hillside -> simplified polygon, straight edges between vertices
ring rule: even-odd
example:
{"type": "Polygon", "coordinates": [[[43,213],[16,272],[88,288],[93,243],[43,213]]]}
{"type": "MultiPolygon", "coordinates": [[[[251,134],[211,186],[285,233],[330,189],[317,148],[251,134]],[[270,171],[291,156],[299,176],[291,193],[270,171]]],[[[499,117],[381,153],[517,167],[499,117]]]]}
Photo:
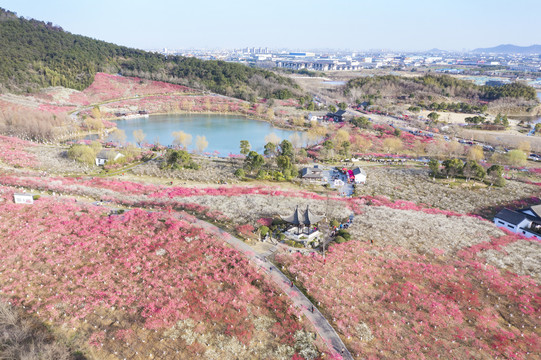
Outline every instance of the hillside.
{"type": "Polygon", "coordinates": [[[380,99],[395,100],[408,98],[415,102],[424,101],[428,102],[439,101],[465,102],[471,105],[478,105],[482,102],[492,102],[498,100],[503,100],[521,105],[525,102],[537,103],[536,90],[532,87],[519,83],[513,83],[500,86],[480,86],[468,81],[459,79],[446,75],[428,75],[416,77],[406,77],[391,75],[355,78],[348,81],[345,87],[344,94],[356,99],[360,98],[376,100],[380,99]]]}
{"type": "Polygon", "coordinates": [[[493,47],[487,48],[478,48],[471,51],[477,53],[488,53],[509,54],[541,54],[541,45],[521,46],[514,45],[510,44],[504,44],[493,47]]]}
{"type": "Polygon", "coordinates": [[[211,91],[248,100],[257,97],[271,98],[269,97],[285,98],[300,94],[301,90],[291,80],[269,71],[247,67],[243,65],[218,61],[206,61],[178,56],[167,56],[117,45],[79,35],[75,35],[49,23],[17,17],[16,14],[0,8],[0,87],[0,91],[12,91],[16,92],[31,91],[50,86],[60,86],[81,90],[91,85],[97,72],[116,73],[152,80],[157,80],[211,91]]]}
{"type": "MultiPolygon", "coordinates": [[[[0,187],[0,209],[2,214],[10,214],[10,226],[0,228],[0,235],[4,240],[0,246],[1,267],[0,276],[4,296],[9,293],[9,301],[16,307],[29,309],[54,329],[57,335],[85,353],[89,359],[117,358],[146,359],[162,354],[169,359],[198,358],[202,353],[206,359],[226,358],[250,358],[287,359],[306,349],[317,355],[313,339],[307,336],[289,300],[278,294],[276,288],[239,252],[225,245],[223,238],[195,224],[196,219],[185,214],[171,214],[135,209],[121,216],[106,216],[108,208],[44,197],[30,209],[10,203],[11,190],[0,187]],[[20,232],[20,224],[28,220],[34,224],[25,235],[20,232]],[[23,245],[22,238],[29,241],[23,245]]],[[[5,355],[0,347],[0,358],[5,355]]]]}
{"type": "MultiPolygon", "coordinates": [[[[136,351],[144,357],[171,349],[180,351],[185,358],[204,351],[204,358],[230,357],[237,350],[247,359],[252,354],[267,354],[267,358],[292,358],[286,356],[318,345],[296,334],[307,334],[292,315],[279,316],[291,304],[271,286],[242,255],[224,245],[223,234],[205,231],[200,221],[179,211],[185,209],[255,238],[257,230],[252,224],[260,225],[300,204],[338,219],[354,214],[349,243],[329,245],[325,259],[318,253],[307,256],[282,250],[275,255],[275,263],[309,296],[335,328],[355,358],[415,358],[411,354],[437,359],[452,351],[456,358],[505,358],[529,359],[539,348],[539,243],[511,235],[482,219],[400,200],[394,202],[383,197],[330,198],[310,192],[250,186],[184,187],[98,178],[51,177],[17,175],[0,177],[4,200],[0,207],[7,220],[1,228],[4,266],[0,279],[5,284],[6,300],[35,312],[55,330],[59,339],[73,338],[69,345],[99,359],[116,352],[129,358],[136,351]],[[74,197],[105,197],[116,206],[130,203],[134,209],[121,216],[105,216],[108,208],[72,201],[74,197]],[[45,195],[32,206],[10,204],[11,193],[22,188],[63,195],[55,200],[45,195]],[[233,323],[233,330],[224,336],[219,335],[233,323]],[[176,210],[159,212],[155,209],[171,207],[176,210]],[[63,306],[51,306],[61,297],[63,306]],[[61,281],[67,275],[74,283],[61,281]]],[[[494,189],[486,201],[500,202],[505,190],[494,189]]],[[[477,190],[465,190],[452,196],[455,200],[477,190]]],[[[395,184],[401,188],[412,182],[411,177],[395,184]]]]}

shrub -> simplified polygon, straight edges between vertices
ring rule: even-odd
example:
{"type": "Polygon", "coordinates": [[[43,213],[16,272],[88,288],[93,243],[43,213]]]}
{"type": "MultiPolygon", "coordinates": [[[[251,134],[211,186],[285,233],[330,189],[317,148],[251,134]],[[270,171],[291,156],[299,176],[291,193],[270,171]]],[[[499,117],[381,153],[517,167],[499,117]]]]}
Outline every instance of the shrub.
{"type": "Polygon", "coordinates": [[[238,169],[234,172],[234,174],[235,176],[240,179],[244,179],[246,174],[245,173],[244,169],[240,168],[238,169]]]}
{"type": "Polygon", "coordinates": [[[95,163],[96,153],[95,149],[89,146],[85,145],[77,144],[73,144],[70,148],[67,153],[69,158],[83,163],[90,164],[90,165],[95,163]]]}
{"type": "Polygon", "coordinates": [[[302,248],[304,247],[303,244],[293,240],[285,240],[284,243],[292,247],[298,248],[302,248]]]}
{"type": "Polygon", "coordinates": [[[351,234],[347,231],[342,229],[338,231],[337,236],[337,237],[341,237],[347,241],[351,240],[351,234]]]}
{"type": "Polygon", "coordinates": [[[348,242],[341,236],[337,236],[335,239],[336,242],[340,244],[343,243],[348,242]]]}
{"type": "Polygon", "coordinates": [[[257,174],[256,178],[259,179],[265,179],[269,176],[267,176],[267,172],[265,170],[261,169],[260,169],[257,174]]]}
{"type": "Polygon", "coordinates": [[[286,180],[282,172],[278,171],[274,171],[273,174],[273,176],[274,180],[279,181],[284,181],[286,180]]]}
{"type": "Polygon", "coordinates": [[[165,163],[162,164],[162,167],[167,168],[176,169],[180,169],[184,168],[197,170],[201,167],[198,164],[194,162],[190,154],[183,150],[175,150],[169,149],[166,153],[166,158],[165,163]]]}
{"type": "Polygon", "coordinates": [[[261,236],[264,237],[269,233],[269,228],[266,226],[261,226],[259,229],[261,236]]]}

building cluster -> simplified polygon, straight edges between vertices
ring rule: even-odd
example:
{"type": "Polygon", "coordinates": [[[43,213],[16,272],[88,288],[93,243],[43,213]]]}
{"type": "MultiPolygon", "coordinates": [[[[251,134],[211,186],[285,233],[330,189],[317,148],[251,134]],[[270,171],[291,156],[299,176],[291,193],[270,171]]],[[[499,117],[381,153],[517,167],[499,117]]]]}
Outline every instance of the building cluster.
{"type": "MultiPolygon", "coordinates": [[[[186,50],[161,49],[160,52],[166,55],[179,55],[209,60],[222,60],[269,68],[275,67],[296,70],[326,71],[355,70],[379,68],[390,68],[396,70],[412,70],[429,67],[439,72],[472,75],[486,74],[490,76],[521,73],[532,73],[537,74],[541,72],[541,54],[494,54],[467,52],[462,53],[441,51],[436,49],[430,51],[417,53],[411,52],[372,51],[366,52],[336,51],[311,51],[313,52],[269,49],[268,47],[250,47],[241,49],[225,50],[221,49],[209,50],[194,49],[186,50]]],[[[541,81],[538,77],[534,76],[533,80],[541,81]]]]}

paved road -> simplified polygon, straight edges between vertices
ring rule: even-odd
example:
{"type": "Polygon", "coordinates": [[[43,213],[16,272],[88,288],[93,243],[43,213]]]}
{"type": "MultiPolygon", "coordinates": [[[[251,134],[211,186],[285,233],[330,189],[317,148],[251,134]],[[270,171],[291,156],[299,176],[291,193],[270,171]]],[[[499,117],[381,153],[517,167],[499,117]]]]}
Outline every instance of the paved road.
{"type": "Polygon", "coordinates": [[[245,255],[257,266],[265,270],[267,274],[292,301],[313,324],[318,334],[327,345],[331,354],[337,359],[344,359],[349,360],[353,358],[334,329],[320,312],[296,286],[292,286],[288,278],[275,266],[271,263],[263,256],[256,253],[249,245],[216,226],[202,220],[198,220],[198,225],[207,230],[216,233],[231,246],[245,255]]]}

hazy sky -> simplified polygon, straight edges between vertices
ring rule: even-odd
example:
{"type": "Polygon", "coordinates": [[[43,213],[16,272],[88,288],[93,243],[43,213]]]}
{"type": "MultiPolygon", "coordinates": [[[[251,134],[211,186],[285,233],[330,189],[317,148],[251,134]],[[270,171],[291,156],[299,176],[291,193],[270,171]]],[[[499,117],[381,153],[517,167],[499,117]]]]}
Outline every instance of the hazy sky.
{"type": "Polygon", "coordinates": [[[340,49],[363,50],[373,49],[424,50],[435,48],[450,50],[471,49],[509,43],[520,45],[541,44],[541,0],[352,0],[276,0],[270,1],[242,0],[8,0],[0,0],[0,6],[23,16],[52,22],[71,32],[123,45],[145,49],[158,48],[239,48],[248,46],[299,49],[340,49]]]}

